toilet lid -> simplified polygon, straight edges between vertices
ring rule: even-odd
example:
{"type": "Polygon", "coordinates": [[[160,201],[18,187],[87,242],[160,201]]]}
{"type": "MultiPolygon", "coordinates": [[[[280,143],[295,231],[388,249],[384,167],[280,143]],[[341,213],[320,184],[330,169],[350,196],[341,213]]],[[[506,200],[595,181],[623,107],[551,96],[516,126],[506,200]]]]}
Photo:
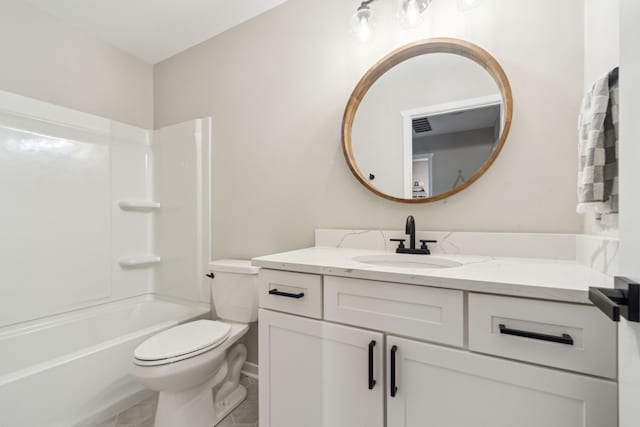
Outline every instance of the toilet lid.
{"type": "Polygon", "coordinates": [[[134,355],[136,359],[146,361],[155,361],[165,359],[173,358],[188,354],[193,353],[206,348],[210,349],[215,347],[225,341],[230,334],[231,326],[228,324],[216,321],[206,320],[198,320],[193,322],[187,323],[168,329],[153,336],[136,348],[134,355]]]}

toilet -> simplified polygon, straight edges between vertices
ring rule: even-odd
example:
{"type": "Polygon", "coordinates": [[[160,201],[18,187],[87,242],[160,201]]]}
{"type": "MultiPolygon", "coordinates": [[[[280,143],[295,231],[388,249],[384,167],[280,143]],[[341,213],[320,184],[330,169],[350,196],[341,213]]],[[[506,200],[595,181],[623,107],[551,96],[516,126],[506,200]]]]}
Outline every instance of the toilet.
{"type": "Polygon", "coordinates": [[[197,320],[168,329],[151,337],[136,348],[130,374],[139,382],[148,388],[160,392],[154,427],[211,427],[217,424],[246,398],[247,391],[239,382],[241,369],[246,359],[246,346],[238,341],[247,333],[248,323],[257,321],[258,311],[258,292],[257,275],[260,268],[251,266],[250,261],[240,260],[220,260],[209,263],[209,271],[213,273],[212,290],[213,305],[219,320],[197,320]]]}

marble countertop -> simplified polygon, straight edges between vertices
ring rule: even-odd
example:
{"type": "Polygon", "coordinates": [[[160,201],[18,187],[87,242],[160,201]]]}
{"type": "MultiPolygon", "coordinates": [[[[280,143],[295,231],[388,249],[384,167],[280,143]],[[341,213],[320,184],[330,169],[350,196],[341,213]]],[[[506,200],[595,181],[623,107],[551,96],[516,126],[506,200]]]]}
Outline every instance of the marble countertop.
{"type": "Polygon", "coordinates": [[[459,262],[461,266],[446,268],[412,268],[374,265],[356,261],[356,257],[383,255],[391,253],[378,250],[326,247],[312,247],[304,249],[254,258],[251,264],[265,268],[316,274],[375,280],[513,296],[589,304],[588,288],[592,286],[613,288],[613,278],[575,261],[481,256],[438,254],[430,255],[435,258],[459,262]]]}

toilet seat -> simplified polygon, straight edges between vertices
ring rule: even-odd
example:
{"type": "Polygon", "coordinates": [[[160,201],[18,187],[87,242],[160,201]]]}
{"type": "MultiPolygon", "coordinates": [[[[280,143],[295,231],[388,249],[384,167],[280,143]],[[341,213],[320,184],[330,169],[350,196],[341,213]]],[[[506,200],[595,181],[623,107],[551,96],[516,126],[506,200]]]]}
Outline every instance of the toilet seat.
{"type": "Polygon", "coordinates": [[[134,363],[141,366],[155,366],[173,363],[205,353],[219,346],[229,337],[231,330],[231,325],[219,321],[199,320],[171,328],[153,336],[137,347],[134,353],[134,363]]]}

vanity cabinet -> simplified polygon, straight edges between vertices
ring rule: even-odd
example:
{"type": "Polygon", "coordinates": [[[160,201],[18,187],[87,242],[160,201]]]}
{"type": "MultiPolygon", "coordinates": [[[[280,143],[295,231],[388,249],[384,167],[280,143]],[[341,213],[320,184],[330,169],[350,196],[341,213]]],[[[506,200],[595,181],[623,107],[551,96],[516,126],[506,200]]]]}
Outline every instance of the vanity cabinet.
{"type": "Polygon", "coordinates": [[[261,270],[259,278],[259,304],[261,308],[267,308],[273,310],[319,319],[323,318],[322,305],[323,296],[322,293],[322,276],[311,274],[276,271],[277,270],[261,270]]]}
{"type": "Polygon", "coordinates": [[[390,389],[387,395],[387,427],[423,427],[427,426],[448,427],[484,426],[493,427],[599,427],[616,425],[616,398],[617,388],[614,382],[476,354],[469,352],[391,336],[387,340],[387,383],[390,389]],[[397,389],[392,397],[391,390],[394,384],[397,389]],[[396,357],[390,356],[393,349],[396,357]],[[395,382],[391,378],[395,373],[395,382]]]}
{"type": "Polygon", "coordinates": [[[260,404],[259,425],[264,427],[384,427],[384,389],[383,361],[384,347],[383,334],[261,309],[259,315],[260,385],[259,400],[260,404]]]}
{"type": "Polygon", "coordinates": [[[617,336],[615,324],[609,321],[593,306],[470,293],[468,297],[469,348],[474,351],[597,376],[615,379],[617,374],[616,340],[617,336]]]}
{"type": "Polygon", "coordinates": [[[615,354],[600,350],[598,343],[615,344],[615,328],[591,306],[475,293],[456,290],[351,278],[262,270],[261,275],[260,343],[260,427],[514,427],[613,427],[617,425],[617,384],[615,380],[615,354]],[[285,294],[274,293],[272,289],[286,290],[285,294]]]}
{"type": "Polygon", "coordinates": [[[453,346],[463,346],[464,316],[464,295],[462,291],[358,279],[324,276],[324,318],[331,321],[363,327],[453,346]]]}

